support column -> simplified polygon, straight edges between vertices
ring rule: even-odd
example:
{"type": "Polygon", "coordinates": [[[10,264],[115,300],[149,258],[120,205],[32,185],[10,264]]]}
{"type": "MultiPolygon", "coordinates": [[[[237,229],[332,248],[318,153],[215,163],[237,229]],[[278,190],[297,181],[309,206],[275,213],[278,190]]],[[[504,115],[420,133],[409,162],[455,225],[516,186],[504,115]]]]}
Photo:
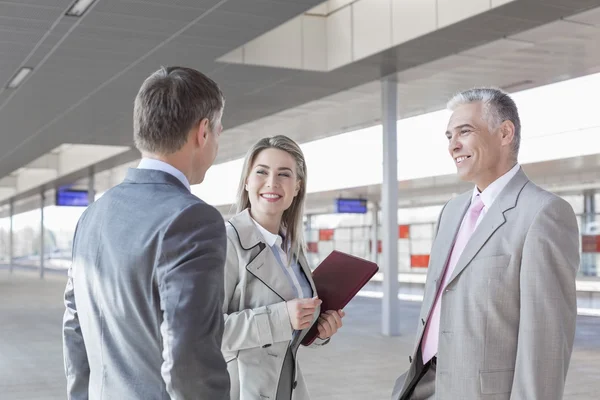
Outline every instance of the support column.
{"type": "Polygon", "coordinates": [[[397,83],[394,77],[390,76],[382,79],[382,118],[383,140],[383,172],[382,195],[382,235],[383,273],[384,277],[383,288],[382,321],[382,333],[387,336],[396,336],[400,334],[399,304],[398,292],[398,185],[397,170],[398,166],[397,161],[397,83]]]}
{"type": "Polygon", "coordinates": [[[12,275],[13,270],[14,260],[14,201],[15,200],[11,199],[9,205],[10,226],[9,235],[9,270],[12,275]]]}
{"type": "MultiPolygon", "coordinates": [[[[598,234],[600,232],[592,231],[592,227],[595,222],[595,190],[584,191],[584,211],[582,228],[583,234],[598,234]]],[[[581,271],[584,276],[597,276],[596,265],[596,261],[597,253],[583,253],[581,261],[581,271]]]]}
{"type": "Polygon", "coordinates": [[[372,209],[371,211],[372,215],[371,238],[371,260],[376,263],[378,258],[378,242],[379,238],[378,233],[378,227],[379,221],[378,219],[379,205],[377,201],[372,201],[372,209]]]}
{"type": "Polygon", "coordinates": [[[44,227],[44,215],[45,195],[43,191],[40,194],[41,205],[40,212],[41,221],[40,226],[40,278],[43,279],[45,271],[44,260],[45,251],[44,250],[44,238],[45,234],[44,227]]]}
{"type": "Polygon", "coordinates": [[[88,189],[88,203],[91,204],[95,201],[95,171],[93,166],[89,168],[88,189]]]}

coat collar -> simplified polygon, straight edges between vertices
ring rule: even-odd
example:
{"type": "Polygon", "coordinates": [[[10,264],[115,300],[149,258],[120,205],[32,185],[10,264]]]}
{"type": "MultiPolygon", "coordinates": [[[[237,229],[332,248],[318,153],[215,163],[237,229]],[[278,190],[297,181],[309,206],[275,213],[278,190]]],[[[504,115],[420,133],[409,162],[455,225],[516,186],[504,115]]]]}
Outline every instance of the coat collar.
{"type": "MultiPolygon", "coordinates": [[[[246,269],[260,279],[284,300],[289,300],[296,297],[293,289],[275,257],[272,253],[272,249],[266,244],[263,236],[253,221],[248,208],[229,219],[229,222],[234,229],[237,235],[239,243],[243,250],[247,251],[248,255],[244,257],[246,264],[246,269]]],[[[314,294],[316,290],[309,265],[305,256],[302,252],[298,259],[299,264],[308,279],[314,294]]]]}
{"type": "Polygon", "coordinates": [[[229,222],[233,227],[237,234],[240,245],[245,250],[249,250],[255,247],[260,243],[264,243],[264,238],[258,229],[254,224],[249,212],[249,209],[245,209],[231,218],[229,222]]]}
{"type": "MultiPolygon", "coordinates": [[[[248,208],[233,217],[228,221],[236,233],[240,246],[245,252],[240,255],[247,271],[261,281],[284,301],[293,300],[296,296],[294,288],[273,254],[271,247],[266,244],[263,236],[251,218],[248,208]]],[[[313,292],[313,296],[317,295],[316,287],[305,255],[301,253],[298,260],[300,266],[308,280],[313,292]]],[[[311,328],[307,328],[300,333],[295,339],[291,345],[294,352],[295,352],[303,339],[311,328]]],[[[320,314],[320,308],[318,308],[313,317],[313,325],[320,314]]]]}
{"type": "Polygon", "coordinates": [[[245,265],[246,270],[260,280],[283,300],[286,301],[291,300],[296,297],[295,291],[293,287],[290,283],[286,274],[280,266],[270,246],[267,245],[263,236],[251,218],[248,208],[230,219],[229,222],[236,232],[241,248],[245,251],[242,255],[242,261],[245,265]]]}
{"type": "Polygon", "coordinates": [[[189,192],[186,186],[178,179],[174,176],[166,172],[158,170],[150,169],[129,168],[123,183],[144,184],[166,184],[176,186],[184,189],[189,192]]]}

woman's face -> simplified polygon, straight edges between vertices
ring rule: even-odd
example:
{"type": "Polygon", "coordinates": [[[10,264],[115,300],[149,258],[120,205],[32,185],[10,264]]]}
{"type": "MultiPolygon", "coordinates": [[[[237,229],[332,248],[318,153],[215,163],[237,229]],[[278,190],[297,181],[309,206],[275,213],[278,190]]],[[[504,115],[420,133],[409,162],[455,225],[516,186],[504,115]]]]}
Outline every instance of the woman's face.
{"type": "Polygon", "coordinates": [[[300,182],[297,175],[297,168],[295,160],[289,153],[275,148],[270,148],[262,151],[257,155],[255,159],[246,182],[246,186],[252,211],[254,215],[260,214],[266,216],[281,218],[285,210],[290,207],[300,188],[300,182]]]}

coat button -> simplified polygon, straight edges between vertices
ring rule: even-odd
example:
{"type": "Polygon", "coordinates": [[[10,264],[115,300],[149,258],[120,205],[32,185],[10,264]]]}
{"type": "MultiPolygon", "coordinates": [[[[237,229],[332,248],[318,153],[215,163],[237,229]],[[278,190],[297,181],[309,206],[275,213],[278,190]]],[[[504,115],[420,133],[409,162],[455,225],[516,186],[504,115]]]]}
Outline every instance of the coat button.
{"type": "Polygon", "coordinates": [[[413,364],[412,363],[412,357],[411,356],[407,357],[409,358],[409,363],[413,364]]]}
{"type": "Polygon", "coordinates": [[[294,381],[292,387],[292,389],[295,389],[297,386],[297,381],[294,381]]]}
{"type": "Polygon", "coordinates": [[[425,322],[423,318],[421,318],[421,321],[424,326],[425,324],[425,322]]]}
{"type": "Polygon", "coordinates": [[[263,348],[267,348],[271,346],[271,344],[266,344],[261,347],[263,348]]]}

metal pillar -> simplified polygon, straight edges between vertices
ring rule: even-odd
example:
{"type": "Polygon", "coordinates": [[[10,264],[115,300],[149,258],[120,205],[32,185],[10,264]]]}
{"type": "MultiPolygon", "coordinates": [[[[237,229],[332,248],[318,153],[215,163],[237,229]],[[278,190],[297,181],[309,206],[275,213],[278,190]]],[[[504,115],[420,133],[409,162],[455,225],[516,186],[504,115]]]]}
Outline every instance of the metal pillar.
{"type": "Polygon", "coordinates": [[[10,223],[9,240],[9,270],[11,274],[13,272],[14,258],[14,200],[11,198],[9,206],[10,223]]]}
{"type": "Polygon", "coordinates": [[[95,201],[95,175],[94,168],[93,166],[89,169],[88,190],[88,203],[91,204],[95,201]]]}
{"type": "Polygon", "coordinates": [[[378,222],[379,224],[378,218],[379,206],[377,201],[373,201],[371,206],[373,206],[371,211],[372,215],[371,232],[371,260],[376,263],[378,258],[378,242],[379,238],[378,233],[378,222]]]}
{"type": "Polygon", "coordinates": [[[45,271],[44,260],[44,253],[45,255],[44,246],[44,232],[45,234],[44,227],[44,215],[45,195],[43,191],[40,194],[41,205],[40,212],[41,219],[40,230],[40,278],[43,279],[45,271]]]}
{"type": "Polygon", "coordinates": [[[387,336],[396,336],[400,334],[399,304],[398,292],[398,183],[397,170],[398,166],[397,161],[397,83],[394,77],[382,78],[381,84],[382,90],[382,117],[383,139],[383,173],[382,196],[382,237],[383,271],[384,278],[383,287],[382,320],[382,333],[387,336]]]}
{"type": "MultiPolygon", "coordinates": [[[[595,223],[595,190],[584,191],[584,211],[582,228],[583,234],[588,234],[595,235],[599,234],[595,229],[594,225],[595,223]]],[[[583,253],[581,258],[581,271],[584,276],[596,276],[596,253],[583,253]]]]}

